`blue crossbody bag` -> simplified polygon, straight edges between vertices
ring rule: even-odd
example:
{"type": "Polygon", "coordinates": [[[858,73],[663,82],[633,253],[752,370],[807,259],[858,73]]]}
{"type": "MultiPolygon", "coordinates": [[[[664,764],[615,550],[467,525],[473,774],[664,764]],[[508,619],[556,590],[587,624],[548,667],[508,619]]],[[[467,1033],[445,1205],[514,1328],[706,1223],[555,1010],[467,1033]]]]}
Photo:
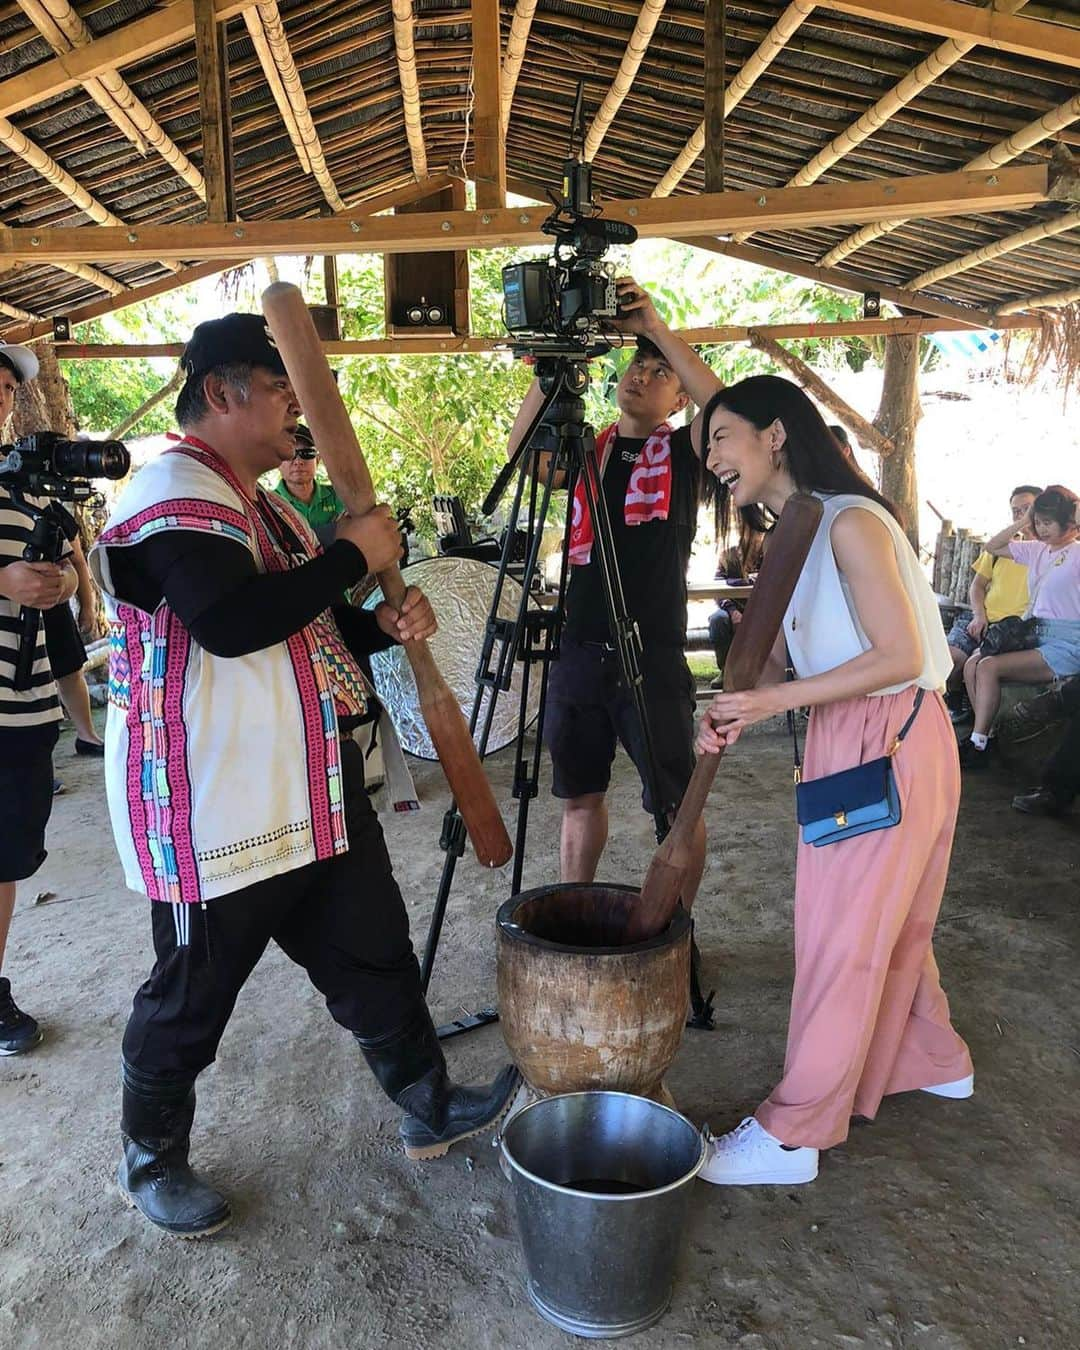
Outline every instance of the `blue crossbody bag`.
{"type": "MultiPolygon", "coordinates": [[[[867,763],[814,780],[803,782],[794,713],[788,712],[788,723],[793,737],[797,816],[804,843],[820,847],[898,824],[902,813],[893,771],[892,758],[912,726],[926,692],[921,687],[916,693],[913,710],[885,755],[867,763]]],[[[788,657],[788,679],[794,674],[788,657]]]]}

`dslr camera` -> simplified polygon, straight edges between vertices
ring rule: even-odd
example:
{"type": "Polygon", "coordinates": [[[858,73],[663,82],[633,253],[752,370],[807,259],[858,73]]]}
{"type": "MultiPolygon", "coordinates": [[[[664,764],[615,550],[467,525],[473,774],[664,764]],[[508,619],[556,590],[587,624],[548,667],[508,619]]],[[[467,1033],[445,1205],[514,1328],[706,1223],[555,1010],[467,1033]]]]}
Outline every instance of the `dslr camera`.
{"type": "Polygon", "coordinates": [[[18,493],[78,502],[89,502],[97,495],[88,480],[97,478],[120,479],[130,470],[130,454],[121,441],[69,440],[53,432],[39,432],[17,440],[13,445],[0,447],[0,485],[18,493]]]}

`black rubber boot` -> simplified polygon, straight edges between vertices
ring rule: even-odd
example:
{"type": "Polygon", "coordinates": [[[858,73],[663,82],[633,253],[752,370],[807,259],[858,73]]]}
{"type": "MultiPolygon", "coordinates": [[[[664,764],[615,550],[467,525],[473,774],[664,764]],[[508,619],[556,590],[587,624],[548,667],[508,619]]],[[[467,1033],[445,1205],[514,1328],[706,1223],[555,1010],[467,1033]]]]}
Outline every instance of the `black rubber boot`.
{"type": "Polygon", "coordinates": [[[118,1173],[118,1184],[126,1199],[154,1225],[180,1238],[194,1238],[214,1233],[227,1224],[231,1216],[228,1200],[194,1174],[188,1163],[189,1139],[196,1103],[194,1079],[186,1077],[149,1075],[122,1061],[122,1130],[123,1154],[118,1173]]]}
{"type": "Polygon", "coordinates": [[[406,1156],[414,1160],[442,1157],[453,1144],[481,1132],[497,1123],[508,1107],[520,1077],[514,1065],[505,1066],[491,1084],[481,1087],[463,1087],[450,1082],[445,1058],[426,1004],[421,1003],[408,1024],[379,1038],[356,1037],[367,1062],[385,1093],[406,1112],[399,1129],[406,1156]]]}

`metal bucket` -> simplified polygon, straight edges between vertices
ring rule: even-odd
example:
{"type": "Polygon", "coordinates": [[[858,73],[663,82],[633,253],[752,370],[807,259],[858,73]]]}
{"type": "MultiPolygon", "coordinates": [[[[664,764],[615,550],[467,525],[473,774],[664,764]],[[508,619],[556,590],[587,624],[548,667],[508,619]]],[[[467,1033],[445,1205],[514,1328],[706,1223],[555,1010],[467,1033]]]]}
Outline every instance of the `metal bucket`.
{"type": "Polygon", "coordinates": [[[699,1131],[678,1112],[642,1097],[618,1092],[581,1092],[542,1099],[519,1112],[502,1131],[501,1150],[510,1170],[525,1261],[529,1297],[542,1316],[562,1330],[581,1337],[614,1338],[637,1333],[657,1321],[669,1306],[692,1182],[705,1161],[706,1145],[699,1131]]]}

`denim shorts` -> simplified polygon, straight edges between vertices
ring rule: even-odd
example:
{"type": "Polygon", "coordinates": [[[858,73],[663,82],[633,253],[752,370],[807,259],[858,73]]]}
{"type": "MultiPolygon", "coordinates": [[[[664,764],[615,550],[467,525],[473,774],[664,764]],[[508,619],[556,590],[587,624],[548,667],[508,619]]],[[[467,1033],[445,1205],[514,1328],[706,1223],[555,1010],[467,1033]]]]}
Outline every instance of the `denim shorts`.
{"type": "Polygon", "coordinates": [[[948,645],[959,650],[966,656],[972,655],[979,646],[979,641],[971,637],[966,628],[973,618],[971,611],[962,611],[955,620],[947,635],[948,645]]]}
{"type": "Polygon", "coordinates": [[[1037,649],[1055,676],[1061,679],[1080,673],[1080,620],[1038,619],[1037,649]]]}

